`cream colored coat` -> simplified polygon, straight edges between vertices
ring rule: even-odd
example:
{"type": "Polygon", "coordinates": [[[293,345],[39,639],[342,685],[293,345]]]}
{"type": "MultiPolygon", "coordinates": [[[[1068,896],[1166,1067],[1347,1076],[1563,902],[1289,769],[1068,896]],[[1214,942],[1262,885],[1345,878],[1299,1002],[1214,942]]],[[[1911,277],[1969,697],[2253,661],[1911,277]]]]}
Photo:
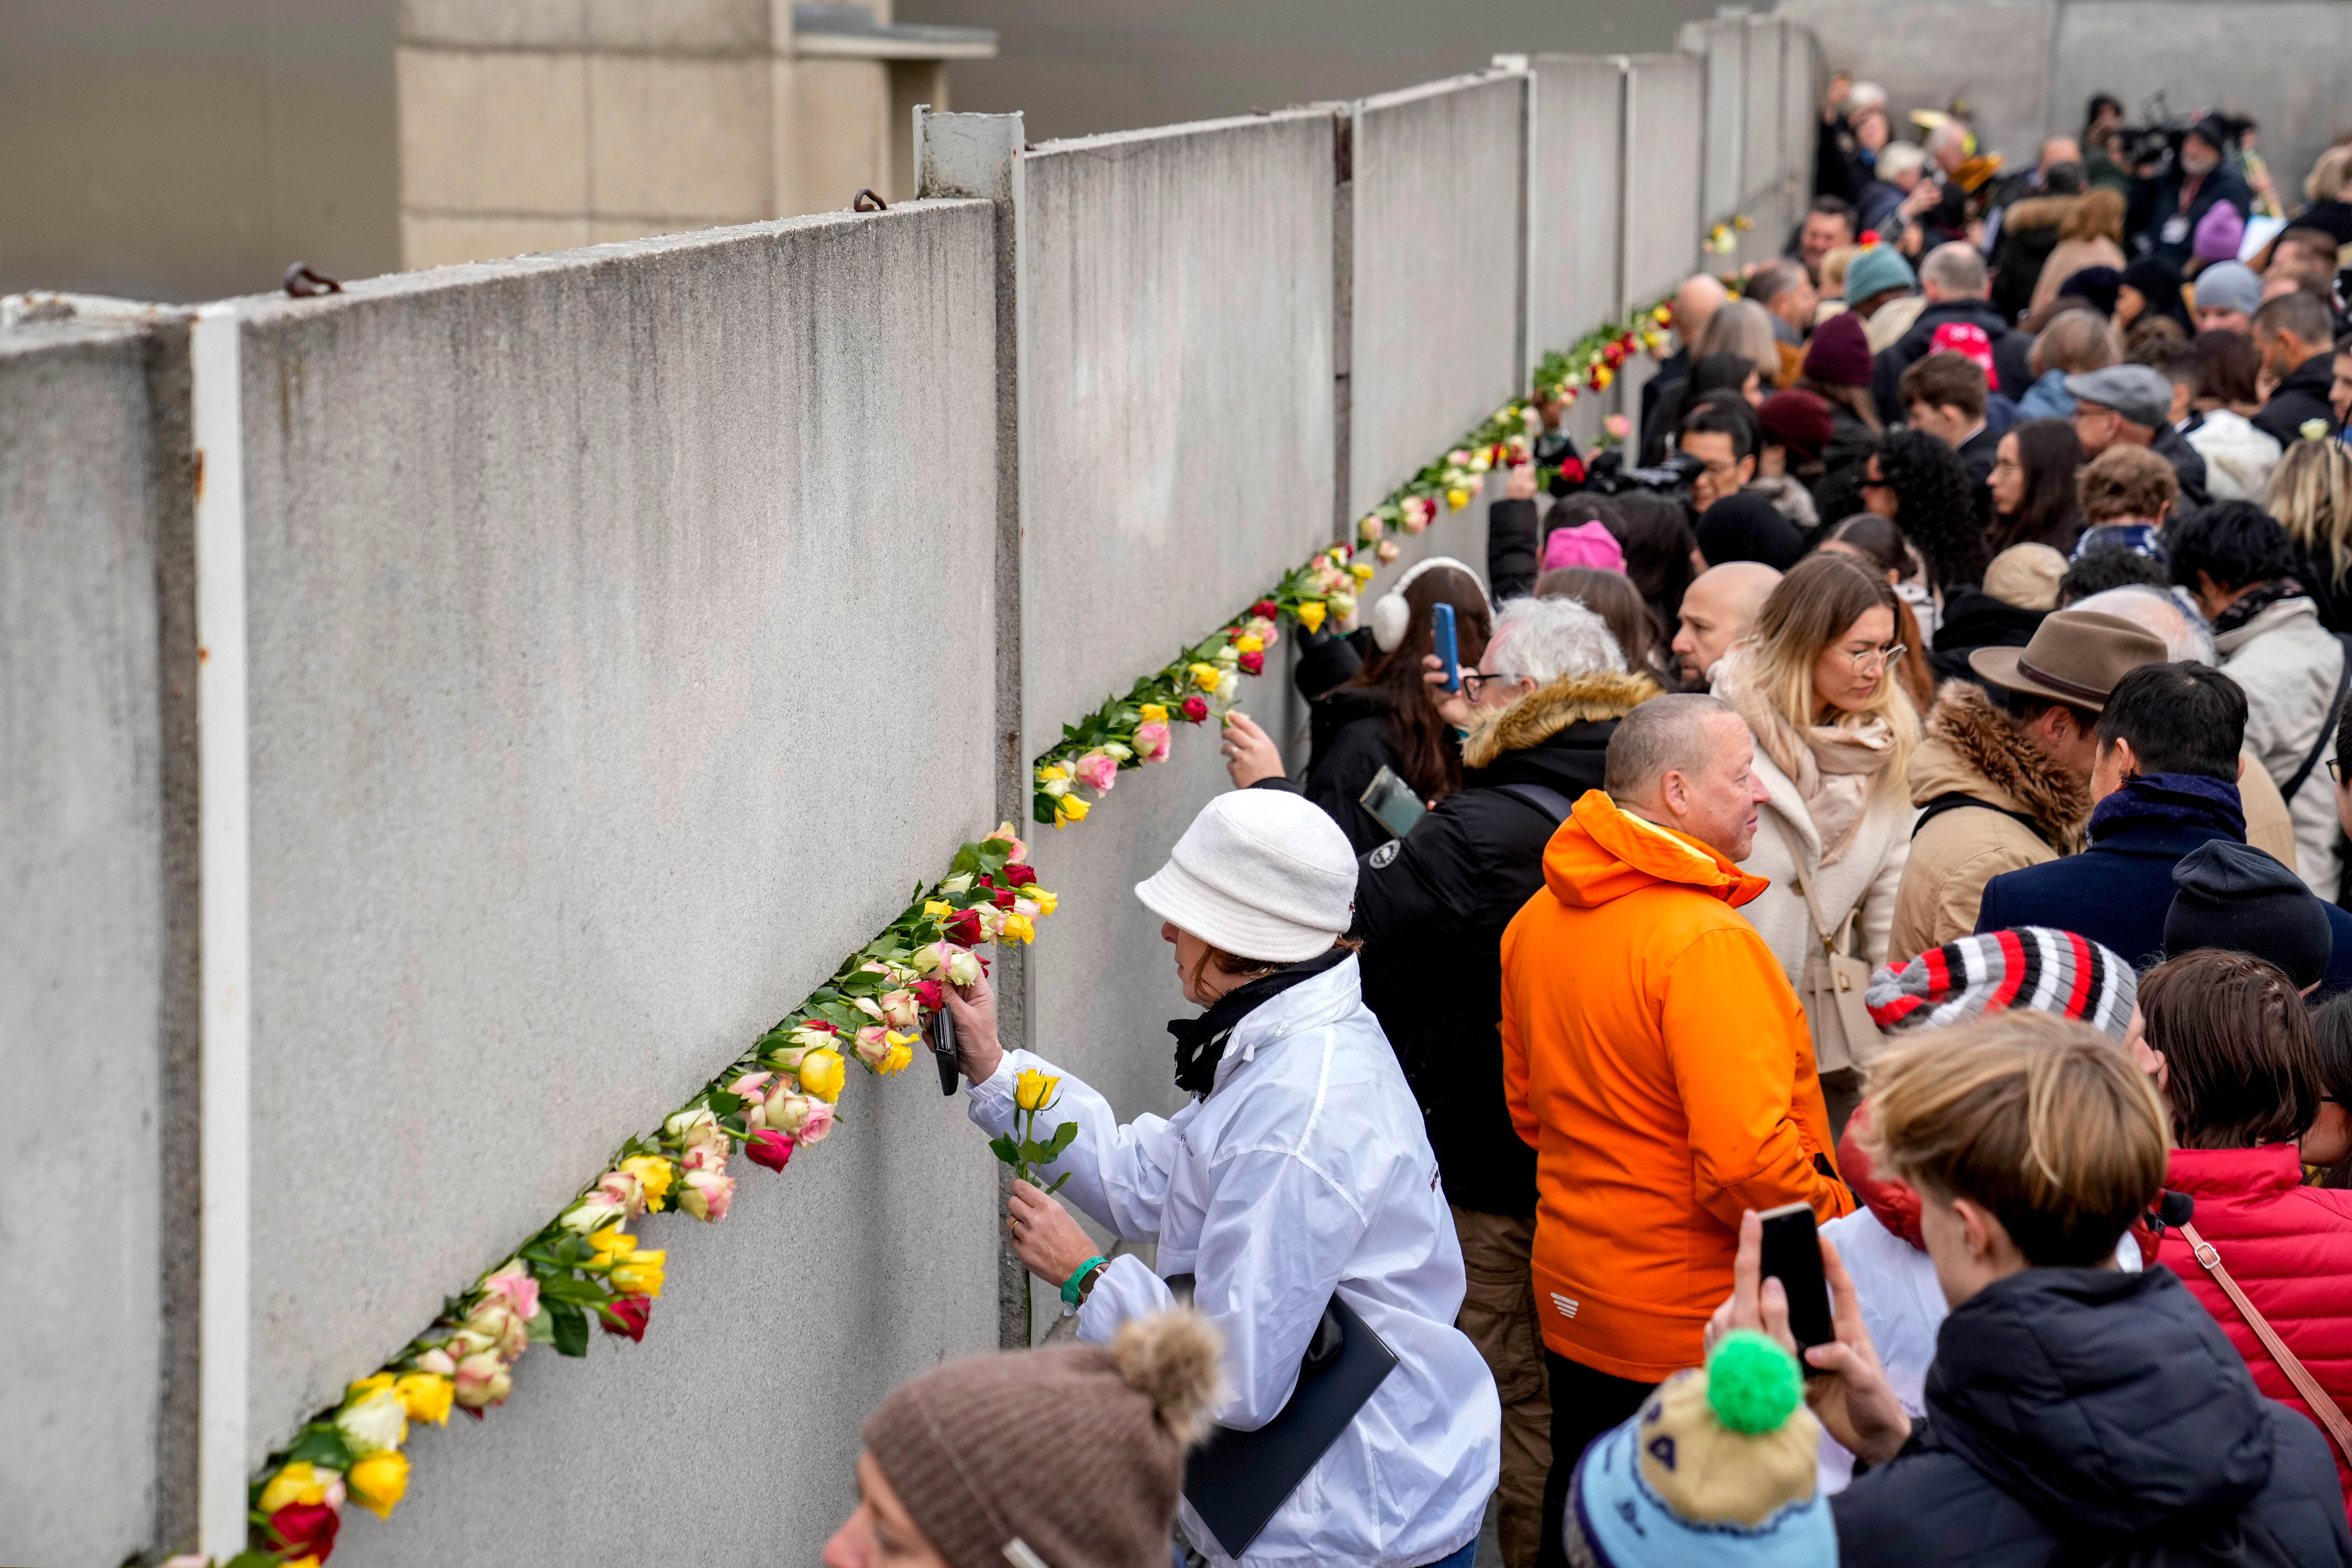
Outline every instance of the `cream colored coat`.
{"type": "MultiPolygon", "coordinates": [[[[2267,605],[2248,623],[2215,638],[2223,671],[2236,680],[2246,695],[2249,711],[2243,743],[2282,790],[2330,727],[2335,716],[2330,707],[2346,658],[2336,637],[2320,623],[2313,600],[2297,595],[2267,605]]],[[[2334,846],[2338,830],[2332,784],[2322,756],[2289,805],[2298,853],[2290,863],[2322,900],[2334,901],[2342,872],[2334,846]]]]}
{"type": "Polygon", "coordinates": [[[1769,879],[1769,889],[1738,910],[1753,924],[1785,969],[1792,986],[1801,986],[1806,964],[1820,949],[1805,902],[1793,879],[1793,847],[1834,937],[1850,910],[1857,913],[1851,951],[1874,966],[1887,962],[1887,947],[1916,813],[1900,779],[1874,790],[1847,853],[1829,868],[1819,868],[1820,838],[1796,786],[1759,747],[1753,765],[1771,795],[1759,808],[1759,821],[1754,845],[1741,869],[1769,879]]]}

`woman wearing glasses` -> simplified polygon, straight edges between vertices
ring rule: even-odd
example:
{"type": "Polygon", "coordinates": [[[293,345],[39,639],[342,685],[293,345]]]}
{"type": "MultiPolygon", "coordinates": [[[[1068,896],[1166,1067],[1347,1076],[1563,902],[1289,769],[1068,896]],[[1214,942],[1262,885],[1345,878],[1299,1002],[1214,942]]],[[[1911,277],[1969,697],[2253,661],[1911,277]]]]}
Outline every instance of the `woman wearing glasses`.
{"type": "MultiPolygon", "coordinates": [[[[1906,649],[1897,639],[1897,600],[1891,585],[1844,554],[1810,556],[1790,571],[1759,608],[1753,632],[1725,659],[1715,689],[1738,710],[1755,740],[1755,770],[1769,791],[1745,870],[1769,879],[1768,890],[1742,908],[1802,994],[1808,963],[1830,945],[1874,966],[1888,961],[1887,942],[1915,814],[1905,778],[1907,763],[1921,738],[1921,719],[1895,674],[1906,649]]],[[[1833,1121],[1841,1123],[1860,1091],[1854,1072],[1824,1071],[1822,1078],[1833,1121]]]]}

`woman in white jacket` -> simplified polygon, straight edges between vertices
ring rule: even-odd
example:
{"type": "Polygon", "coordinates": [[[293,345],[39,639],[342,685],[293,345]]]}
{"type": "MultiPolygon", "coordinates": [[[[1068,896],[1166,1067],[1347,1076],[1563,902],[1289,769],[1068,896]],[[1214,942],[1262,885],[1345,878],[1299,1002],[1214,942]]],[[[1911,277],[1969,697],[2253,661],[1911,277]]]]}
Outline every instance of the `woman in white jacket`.
{"type": "Polygon", "coordinates": [[[1176,1023],[1178,1084],[1197,1097],[1168,1120],[1146,1114],[1122,1125],[1103,1096],[1027,1051],[1002,1051],[985,981],[952,996],[960,1060],[971,1086],[970,1119],[992,1135],[1011,1132],[1024,1074],[1059,1077],[1058,1092],[1034,1134],[1074,1121],[1075,1140],[1045,1171],[1088,1216],[1126,1240],[1157,1243],[1156,1269],[1128,1255],[1105,1264],[1073,1218],[1038,1187],[1014,1183],[1007,1220],[1016,1251],[1032,1272],[1079,1300],[1077,1337],[1108,1346],[1122,1322],[1166,1310],[1176,1299],[1171,1283],[1190,1276],[1192,1303],[1223,1331],[1230,1398],[1214,1415],[1219,1426],[1251,1432],[1270,1423],[1290,1400],[1312,1339],[1336,1295],[1394,1352],[1398,1363],[1250,1542],[1228,1552],[1187,1498],[1179,1515],[1187,1538],[1214,1563],[1469,1568],[1499,1464],[1500,1401],[1485,1361],[1454,1324],[1465,1294],[1465,1267],[1420,1111],[1376,1019],[1360,1000],[1357,958],[1343,935],[1350,921],[1358,863],[1343,834],[1318,806],[1287,792],[1244,790],[1213,799],[1137,894],[1161,919],[1187,997],[1208,1012],[1176,1023]]]}
{"type": "MultiPolygon", "coordinates": [[[[1769,879],[1769,889],[1742,908],[1801,991],[1809,960],[1823,952],[1823,937],[1874,966],[1911,956],[1885,951],[1916,814],[1905,774],[1921,736],[1921,720],[1895,674],[1905,650],[1897,639],[1896,595],[1888,584],[1845,556],[1823,553],[1801,561],[1759,607],[1754,630],[1722,664],[1715,688],[1745,719],[1756,744],[1755,771],[1769,791],[1745,870],[1769,879]],[[1810,889],[1824,930],[1818,931],[1803,890],[1810,889]]],[[[1859,1091],[1850,1074],[1822,1075],[1836,1121],[1859,1091]]]]}

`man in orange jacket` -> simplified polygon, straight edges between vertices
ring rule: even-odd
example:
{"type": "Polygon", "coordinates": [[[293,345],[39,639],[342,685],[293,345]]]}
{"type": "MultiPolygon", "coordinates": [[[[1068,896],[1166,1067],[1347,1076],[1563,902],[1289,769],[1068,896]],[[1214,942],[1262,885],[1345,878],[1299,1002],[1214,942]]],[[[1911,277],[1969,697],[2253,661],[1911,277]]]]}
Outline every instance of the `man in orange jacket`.
{"type": "Polygon", "coordinates": [[[1563,1563],[1559,1521],[1574,1466],[1587,1443],[1635,1412],[1651,1388],[1675,1371],[1701,1363],[1704,1324],[1729,1290],[1742,1213],[1803,1200],[1824,1220],[1850,1211],[1853,1201],[1832,1164],[1833,1142],[1801,1006],[1776,957],[1738,910],[1767,887],[1735,863],[1749,852],[1765,787],[1754,773],[1752,740],[1737,713],[1717,698],[1694,694],[1655,698],[1622,719],[1608,747],[1603,791],[1588,792],[1548,843],[1545,885],[1515,917],[1502,939],[1504,1086],[1517,1132],[1538,1151],[1538,1220],[1532,1263],[1552,1391],[1553,1466],[1547,1489],[1544,1563],[1563,1563]]]}

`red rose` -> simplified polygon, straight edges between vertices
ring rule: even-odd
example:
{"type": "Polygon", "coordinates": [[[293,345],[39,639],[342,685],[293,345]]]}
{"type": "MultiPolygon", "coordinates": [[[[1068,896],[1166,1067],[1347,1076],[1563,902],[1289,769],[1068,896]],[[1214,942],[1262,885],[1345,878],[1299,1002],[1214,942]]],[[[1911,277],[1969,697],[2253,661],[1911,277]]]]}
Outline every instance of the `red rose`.
{"type": "Polygon", "coordinates": [[[269,1527],[280,1554],[288,1559],[312,1555],[323,1561],[331,1553],[339,1528],[338,1510],[323,1504],[290,1504],[269,1516],[269,1527]]]}
{"type": "Polygon", "coordinates": [[[959,912],[944,922],[943,930],[948,938],[961,945],[969,947],[977,945],[983,938],[983,931],[980,917],[974,910],[965,910],[959,912]]]}
{"type": "Polygon", "coordinates": [[[1277,607],[1272,600],[1262,600],[1251,606],[1250,615],[1254,617],[1261,617],[1272,620],[1277,614],[1277,607]]]}
{"type": "MultiPolygon", "coordinates": [[[[627,1337],[634,1342],[641,1342],[649,1320],[651,1299],[640,1296],[622,1297],[599,1309],[600,1324],[604,1331],[616,1337],[627,1337]]],[[[782,1138],[788,1157],[792,1141],[779,1133],[763,1133],[760,1136],[782,1138]]],[[[763,1164],[768,1163],[754,1152],[751,1156],[763,1164]]],[[[781,1170],[782,1162],[780,1158],[775,1167],[781,1170]]]]}
{"type": "Polygon", "coordinates": [[[936,980],[921,980],[915,983],[908,988],[921,1006],[928,1011],[938,1011],[944,1005],[944,994],[942,986],[936,980]]]}
{"type": "Polygon", "coordinates": [[[1574,486],[1584,483],[1584,459],[1580,458],[1565,458],[1560,460],[1559,477],[1574,486]]]}
{"type": "Polygon", "coordinates": [[[775,1130],[762,1130],[753,1133],[745,1144],[744,1152],[752,1163],[781,1173],[788,1163],[794,1148],[794,1141],[790,1135],[775,1130]]]}
{"type": "Polygon", "coordinates": [[[1015,894],[1010,889],[1000,889],[993,891],[992,901],[998,910],[1010,910],[1015,902],[1015,894]]]}
{"type": "Polygon", "coordinates": [[[1245,674],[1252,676],[1261,675],[1264,665],[1263,652],[1252,650],[1240,653],[1237,659],[1239,668],[1245,674]]]}
{"type": "Polygon", "coordinates": [[[1001,873],[1005,884],[1017,889],[1033,883],[1037,879],[1033,868],[1024,864],[1013,863],[1005,866],[1001,873]]]}
{"type": "Polygon", "coordinates": [[[1622,365],[1627,356],[1627,352],[1622,343],[1613,342],[1604,346],[1601,355],[1602,361],[1613,369],[1622,365]]]}
{"type": "Polygon", "coordinates": [[[1208,713],[1207,702],[1197,693],[1184,699],[1181,710],[1181,715],[1186,721],[1197,724],[1204,721],[1208,713]]]}

